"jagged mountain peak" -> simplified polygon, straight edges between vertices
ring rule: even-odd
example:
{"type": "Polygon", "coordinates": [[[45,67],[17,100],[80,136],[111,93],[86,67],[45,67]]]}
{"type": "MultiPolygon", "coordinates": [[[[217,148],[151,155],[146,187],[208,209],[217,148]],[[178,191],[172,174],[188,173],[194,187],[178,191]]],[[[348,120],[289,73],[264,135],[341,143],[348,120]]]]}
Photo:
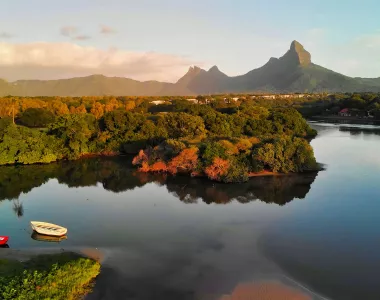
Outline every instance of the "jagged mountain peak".
{"type": "Polygon", "coordinates": [[[197,73],[201,71],[202,71],[204,70],[197,66],[190,66],[188,72],[189,73],[197,73]]]}
{"type": "Polygon", "coordinates": [[[196,66],[191,66],[186,74],[177,81],[177,84],[181,85],[186,86],[195,78],[200,74],[206,71],[196,66]]]}
{"type": "Polygon", "coordinates": [[[282,57],[285,58],[289,60],[291,60],[299,65],[306,66],[310,64],[311,64],[311,54],[307,51],[304,48],[302,44],[295,40],[291,43],[291,45],[289,51],[282,57]]]}
{"type": "Polygon", "coordinates": [[[220,72],[219,68],[215,65],[209,69],[208,72],[220,72]]]}

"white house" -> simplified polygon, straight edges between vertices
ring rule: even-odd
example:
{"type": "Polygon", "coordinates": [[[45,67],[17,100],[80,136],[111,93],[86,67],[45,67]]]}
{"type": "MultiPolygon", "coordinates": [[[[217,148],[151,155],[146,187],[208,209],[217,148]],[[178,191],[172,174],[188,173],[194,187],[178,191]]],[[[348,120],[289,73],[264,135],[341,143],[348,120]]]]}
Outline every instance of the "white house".
{"type": "Polygon", "coordinates": [[[153,104],[155,105],[158,105],[166,103],[168,101],[160,100],[155,100],[153,101],[149,102],[153,104]]]}

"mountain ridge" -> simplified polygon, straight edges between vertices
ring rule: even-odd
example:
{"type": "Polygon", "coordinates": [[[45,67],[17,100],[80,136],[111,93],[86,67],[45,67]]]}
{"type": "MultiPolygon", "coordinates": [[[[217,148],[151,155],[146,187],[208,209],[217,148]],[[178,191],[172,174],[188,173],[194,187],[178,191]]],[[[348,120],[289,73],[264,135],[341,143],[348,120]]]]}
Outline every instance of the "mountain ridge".
{"type": "Polygon", "coordinates": [[[123,96],[187,96],[203,94],[268,92],[266,93],[297,92],[380,92],[380,78],[370,78],[350,77],[333,71],[313,63],[310,54],[299,42],[294,40],[285,54],[279,58],[271,57],[265,64],[242,75],[234,76],[229,76],[222,72],[217,66],[213,66],[207,71],[196,66],[190,67],[186,74],[175,83],[160,82],[154,80],[142,81],[121,77],[108,77],[100,74],[66,79],[46,80],[20,80],[13,82],[9,82],[0,79],[0,96],[12,95],[17,96],[100,96],[104,95],[123,96]]]}

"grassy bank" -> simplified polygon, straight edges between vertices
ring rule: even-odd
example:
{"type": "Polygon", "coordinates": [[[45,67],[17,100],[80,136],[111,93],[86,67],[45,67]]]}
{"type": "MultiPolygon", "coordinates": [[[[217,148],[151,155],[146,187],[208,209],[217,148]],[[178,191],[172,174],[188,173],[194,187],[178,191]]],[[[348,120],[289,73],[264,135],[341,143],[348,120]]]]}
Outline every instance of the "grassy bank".
{"type": "Polygon", "coordinates": [[[84,258],[78,254],[70,253],[60,253],[62,254],[44,255],[37,256],[25,262],[20,262],[16,260],[12,260],[0,259],[0,299],[26,299],[30,300],[39,299],[80,299],[86,294],[91,291],[93,279],[99,274],[100,268],[100,264],[92,259],[84,258]]]}

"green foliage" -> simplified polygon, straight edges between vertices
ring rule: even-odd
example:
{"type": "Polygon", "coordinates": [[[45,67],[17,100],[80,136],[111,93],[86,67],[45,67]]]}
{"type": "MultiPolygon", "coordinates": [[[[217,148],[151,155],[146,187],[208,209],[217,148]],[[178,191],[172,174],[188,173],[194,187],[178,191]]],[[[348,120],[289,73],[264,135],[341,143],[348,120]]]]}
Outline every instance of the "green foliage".
{"type": "Polygon", "coordinates": [[[12,299],[18,300],[26,299],[30,300],[51,299],[80,299],[87,293],[91,291],[90,286],[91,281],[99,274],[100,266],[98,262],[88,259],[82,258],[77,255],[64,253],[59,255],[43,256],[37,257],[23,264],[15,261],[0,260],[0,298],[5,300],[12,299]]]}
{"type": "Polygon", "coordinates": [[[223,145],[217,142],[213,141],[211,142],[207,142],[201,145],[200,151],[202,160],[204,166],[208,166],[212,164],[214,160],[214,158],[218,157],[223,159],[227,159],[228,157],[226,149],[223,145]]]}
{"type": "Polygon", "coordinates": [[[252,163],[254,171],[259,171],[262,169],[270,170],[274,172],[280,172],[284,173],[295,172],[300,172],[312,170],[316,170],[317,166],[312,147],[308,144],[306,140],[297,137],[281,136],[273,141],[269,141],[256,146],[252,155],[253,163],[252,163]]]}
{"type": "Polygon", "coordinates": [[[241,114],[253,119],[258,120],[262,119],[266,119],[269,117],[270,113],[268,109],[262,106],[255,105],[254,103],[248,102],[244,102],[240,107],[239,109],[241,114]]]}
{"type": "Polygon", "coordinates": [[[46,127],[50,124],[54,122],[55,118],[54,114],[51,112],[45,109],[41,108],[27,108],[21,115],[18,119],[18,122],[23,125],[29,127],[46,127]]]}
{"type": "Polygon", "coordinates": [[[103,127],[102,129],[106,131],[112,132],[115,134],[119,134],[127,132],[137,132],[141,127],[144,123],[146,119],[143,114],[129,112],[125,112],[116,110],[105,114],[102,119],[103,127]]]}
{"type": "Polygon", "coordinates": [[[67,156],[71,159],[79,158],[81,154],[96,152],[96,144],[93,142],[99,130],[98,124],[94,116],[89,114],[75,114],[73,115],[66,115],[59,117],[55,123],[49,126],[49,134],[54,136],[60,140],[64,143],[68,150],[67,156]]]}
{"type": "Polygon", "coordinates": [[[203,120],[201,117],[195,116],[185,113],[180,112],[178,113],[167,113],[163,118],[159,120],[159,126],[163,126],[167,131],[169,136],[173,138],[192,138],[197,136],[204,135],[206,132],[203,120]]]}
{"type": "Polygon", "coordinates": [[[167,139],[163,144],[163,146],[168,153],[173,156],[176,155],[177,155],[183,150],[186,148],[186,145],[182,142],[178,140],[172,139],[167,139]]]}
{"type": "Polygon", "coordinates": [[[163,139],[168,137],[168,134],[167,129],[161,126],[157,126],[154,122],[150,120],[146,120],[141,127],[140,131],[138,133],[139,137],[143,139],[152,139],[150,140],[157,139],[163,139]]]}
{"type": "Polygon", "coordinates": [[[223,177],[222,181],[226,183],[240,183],[248,181],[249,163],[248,159],[244,156],[240,156],[236,157],[232,157],[230,160],[230,166],[226,175],[224,176],[223,177]]]}
{"type": "Polygon", "coordinates": [[[314,136],[316,135],[316,131],[310,128],[305,119],[301,115],[298,111],[292,108],[286,108],[284,109],[276,109],[272,111],[270,118],[273,124],[274,133],[279,134],[284,133],[288,135],[294,135],[299,137],[314,136]]]}
{"type": "Polygon", "coordinates": [[[3,117],[5,118],[0,118],[0,134],[1,136],[1,132],[2,132],[9,126],[13,123],[12,118],[8,117],[3,117]]]}
{"type": "MultiPolygon", "coordinates": [[[[75,159],[85,155],[100,154],[115,154],[119,153],[136,154],[142,149],[149,148],[160,154],[149,161],[160,160],[165,163],[190,145],[199,148],[199,172],[210,166],[210,171],[224,176],[221,180],[228,182],[240,182],[246,180],[248,172],[266,169],[281,172],[296,172],[313,168],[315,161],[311,148],[306,140],[315,136],[316,132],[310,127],[297,110],[286,107],[295,104],[310,103],[305,100],[251,100],[242,97],[236,102],[232,100],[232,95],[222,96],[198,97],[202,104],[193,104],[180,97],[170,104],[160,107],[155,114],[148,113],[148,108],[153,107],[150,103],[154,99],[119,97],[103,97],[56,99],[43,100],[39,99],[28,102],[18,99],[19,106],[16,110],[24,111],[18,118],[27,126],[39,126],[48,122],[49,117],[57,116],[46,132],[21,126],[15,126],[10,118],[0,118],[0,164],[21,164],[46,163],[62,159],[75,159]],[[217,157],[220,165],[211,166],[217,157]],[[223,175],[226,168],[230,168],[228,174],[223,175]],[[70,114],[66,111],[69,104],[70,114]],[[261,140],[266,142],[257,145],[261,140]],[[253,153],[252,147],[256,143],[253,153]]],[[[372,101],[372,106],[378,109],[375,97],[367,96],[362,101],[372,101]]],[[[10,105],[8,100],[3,114],[8,114],[10,105]]],[[[339,101],[347,99],[343,96],[339,101]]]]}
{"type": "Polygon", "coordinates": [[[12,124],[0,132],[0,165],[18,163],[22,164],[45,163],[49,163],[62,158],[62,142],[54,137],[46,135],[45,133],[41,131],[18,126],[12,124]]]}

